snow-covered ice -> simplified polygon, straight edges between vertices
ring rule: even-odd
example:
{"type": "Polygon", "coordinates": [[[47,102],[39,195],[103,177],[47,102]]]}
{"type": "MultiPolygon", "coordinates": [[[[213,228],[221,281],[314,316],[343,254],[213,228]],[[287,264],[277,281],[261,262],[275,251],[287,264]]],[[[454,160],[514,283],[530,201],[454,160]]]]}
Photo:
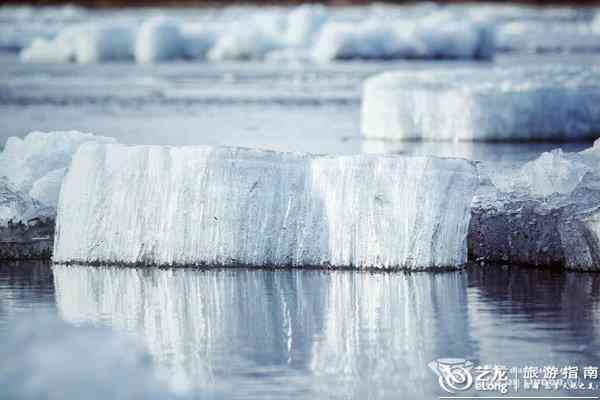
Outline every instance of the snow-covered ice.
{"type": "Polygon", "coordinates": [[[116,262],[120,263],[275,266],[312,266],[398,268],[461,267],[466,261],[466,239],[471,201],[478,183],[475,167],[466,160],[416,157],[366,156],[314,156],[233,148],[136,146],[87,144],[79,148],[64,180],[59,201],[54,258],[58,262],[116,262]]]}
{"type": "Polygon", "coordinates": [[[115,142],[115,139],[74,131],[66,131],[64,132],[31,132],[23,138],[12,137],[7,140],[3,150],[0,154],[0,177],[4,177],[12,188],[28,198],[34,199],[49,207],[56,207],[58,196],[63,177],[74,153],[81,144],[88,142],[108,143],[115,142]]]}
{"type": "Polygon", "coordinates": [[[578,153],[564,153],[560,149],[542,154],[538,159],[531,161],[520,167],[499,168],[494,164],[481,164],[481,174],[484,180],[474,200],[469,237],[470,258],[477,262],[502,263],[517,265],[556,266],[579,270],[595,270],[600,262],[600,143],[591,148],[578,153]]]}
{"type": "Polygon", "coordinates": [[[491,68],[455,68],[443,71],[408,71],[384,73],[368,79],[364,85],[362,107],[362,131],[367,137],[393,139],[417,139],[451,141],[462,140],[515,141],[537,141],[578,140],[594,138],[600,131],[600,68],[564,65],[528,66],[499,66],[491,68]]]}

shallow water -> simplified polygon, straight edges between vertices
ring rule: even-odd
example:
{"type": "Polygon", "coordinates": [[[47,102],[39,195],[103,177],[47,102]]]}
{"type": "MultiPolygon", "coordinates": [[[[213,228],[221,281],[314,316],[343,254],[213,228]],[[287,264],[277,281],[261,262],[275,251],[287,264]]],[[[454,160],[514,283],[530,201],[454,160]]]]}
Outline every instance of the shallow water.
{"type": "MultiPolygon", "coordinates": [[[[55,314],[73,326],[104,326],[145,346],[160,376],[181,396],[231,398],[431,398],[444,395],[427,363],[441,357],[462,357],[481,365],[532,366],[598,365],[600,361],[600,275],[511,268],[484,268],[452,273],[376,273],[285,270],[279,271],[235,269],[218,270],[53,266],[43,263],[0,263],[0,330],[16,318],[30,318],[30,313],[55,314]]],[[[539,395],[598,394],[596,390],[535,392],[539,395]]],[[[533,394],[520,391],[511,394],[533,394]]]]}

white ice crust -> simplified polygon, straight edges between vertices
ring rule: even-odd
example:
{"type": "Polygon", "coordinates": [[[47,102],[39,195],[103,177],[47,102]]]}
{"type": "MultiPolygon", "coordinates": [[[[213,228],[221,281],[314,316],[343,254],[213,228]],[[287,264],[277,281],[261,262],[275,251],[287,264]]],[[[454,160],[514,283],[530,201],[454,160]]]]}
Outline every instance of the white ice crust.
{"type": "Polygon", "coordinates": [[[54,260],[58,262],[105,262],[180,265],[312,266],[398,268],[461,267],[466,261],[466,239],[471,200],[479,182],[474,167],[469,161],[454,159],[358,156],[333,157],[270,152],[233,148],[133,146],[87,144],[79,148],[63,184],[58,209],[54,260]]]}
{"type": "Polygon", "coordinates": [[[600,69],[565,65],[537,66],[481,68],[455,68],[444,71],[440,70],[384,73],[368,79],[364,84],[362,108],[362,132],[366,137],[405,140],[419,139],[449,141],[468,140],[521,141],[572,140],[595,138],[600,131],[600,69]]]}

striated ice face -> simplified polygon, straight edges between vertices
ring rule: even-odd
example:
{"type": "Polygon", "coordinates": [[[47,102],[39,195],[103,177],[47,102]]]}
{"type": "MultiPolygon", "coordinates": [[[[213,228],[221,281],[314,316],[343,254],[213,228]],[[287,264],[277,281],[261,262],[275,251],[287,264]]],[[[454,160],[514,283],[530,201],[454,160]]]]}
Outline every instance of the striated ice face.
{"type": "Polygon", "coordinates": [[[383,73],[367,80],[364,85],[362,108],[362,132],[366,137],[393,139],[419,139],[449,141],[467,140],[508,141],[531,141],[576,140],[595,138],[600,129],[600,69],[561,65],[549,66],[536,66],[481,68],[459,68],[446,71],[420,71],[383,73]]]}
{"type": "Polygon", "coordinates": [[[495,170],[493,165],[483,165],[480,170],[485,179],[474,200],[469,237],[470,258],[476,261],[543,266],[565,267],[569,269],[586,270],[596,269],[600,262],[600,148],[596,145],[592,148],[578,153],[564,153],[558,150],[542,154],[539,158],[518,168],[495,170]]]}
{"type": "Polygon", "coordinates": [[[466,261],[466,239],[471,200],[478,184],[476,170],[470,162],[457,159],[361,156],[334,157],[272,152],[233,148],[99,145],[91,144],[80,147],[63,183],[59,205],[54,260],[58,262],[113,262],[122,263],[273,266],[310,266],[400,268],[461,267],[466,261]]]}

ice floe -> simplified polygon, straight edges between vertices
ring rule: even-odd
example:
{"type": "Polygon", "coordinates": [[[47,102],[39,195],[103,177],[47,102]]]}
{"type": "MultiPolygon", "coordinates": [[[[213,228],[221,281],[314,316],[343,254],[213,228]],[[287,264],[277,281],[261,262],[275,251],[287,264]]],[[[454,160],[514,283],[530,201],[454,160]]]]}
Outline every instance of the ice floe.
{"type": "Polygon", "coordinates": [[[466,261],[466,239],[471,201],[478,183],[475,167],[466,160],[416,157],[356,156],[329,157],[231,148],[134,146],[87,144],[79,148],[63,183],[58,210],[54,260],[58,262],[106,262],[174,265],[319,266],[392,269],[397,268],[417,269],[462,266],[466,261]]]}
{"type": "Polygon", "coordinates": [[[446,141],[469,140],[510,141],[562,141],[595,138],[600,131],[600,69],[565,65],[481,68],[461,68],[449,70],[387,72],[368,79],[364,84],[362,108],[362,131],[367,137],[406,140],[437,140],[446,141]]]}

